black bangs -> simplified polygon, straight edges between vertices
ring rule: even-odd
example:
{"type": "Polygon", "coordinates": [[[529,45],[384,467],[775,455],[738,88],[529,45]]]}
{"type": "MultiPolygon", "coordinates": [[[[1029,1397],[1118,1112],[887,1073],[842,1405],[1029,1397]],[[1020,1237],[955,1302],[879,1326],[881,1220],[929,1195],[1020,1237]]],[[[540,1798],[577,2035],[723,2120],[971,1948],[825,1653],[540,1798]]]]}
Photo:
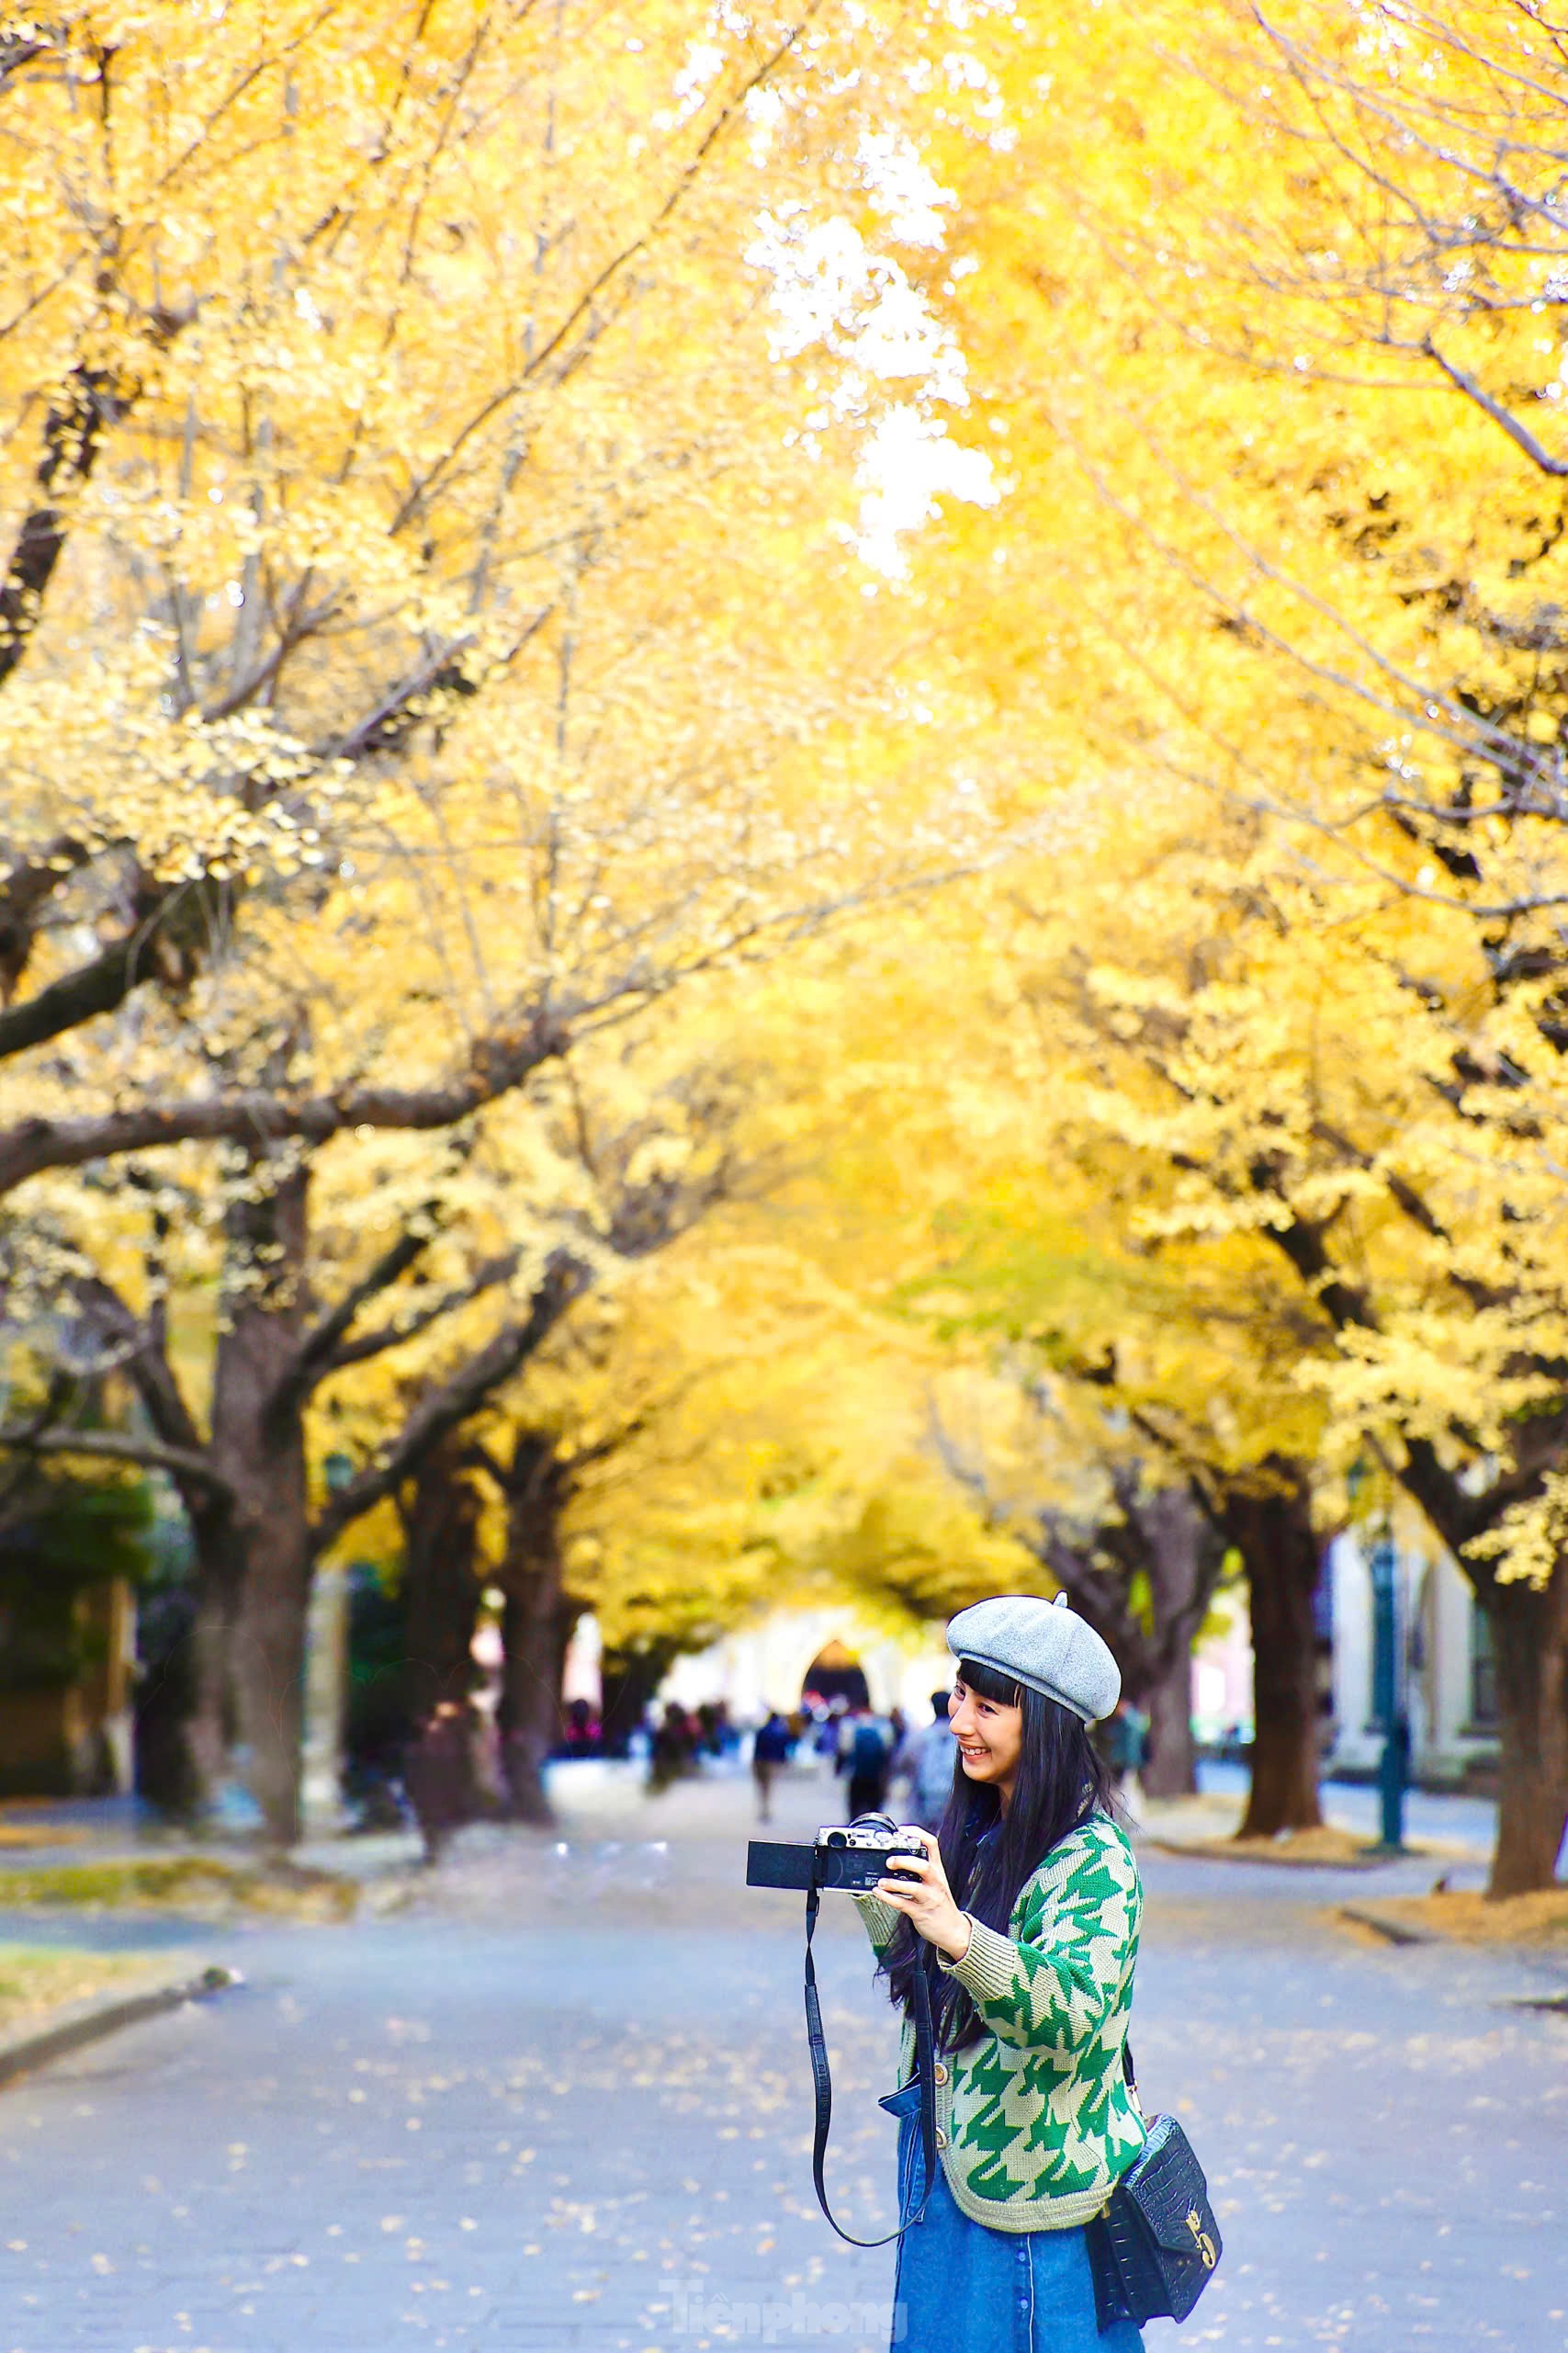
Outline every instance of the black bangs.
{"type": "Polygon", "coordinates": [[[960,1657],[957,1669],[958,1678],[978,1695],[997,1704],[1022,1705],[1023,1687],[998,1669],[968,1657],[960,1657]]]}

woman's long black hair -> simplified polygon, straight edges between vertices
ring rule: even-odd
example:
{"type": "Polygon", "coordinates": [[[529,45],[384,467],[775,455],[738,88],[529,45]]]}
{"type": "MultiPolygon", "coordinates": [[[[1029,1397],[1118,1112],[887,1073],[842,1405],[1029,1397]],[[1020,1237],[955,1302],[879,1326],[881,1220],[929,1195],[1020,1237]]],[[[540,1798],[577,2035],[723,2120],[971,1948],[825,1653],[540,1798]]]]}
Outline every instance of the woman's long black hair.
{"type": "MultiPolygon", "coordinates": [[[[1085,1724],[1066,1707],[976,1660],[961,1658],[957,1673],[971,1691],[996,1703],[1022,1707],[1021,1748],[1010,1802],[1004,1814],[997,1787],[970,1781],[955,1750],[953,1782],[939,1834],[942,1860],[957,1904],[976,1919],[1006,1934],[1019,1891],[1050,1851],[1097,1810],[1122,1820],[1110,1770],[1091,1742],[1085,1724]],[[1000,1821],[997,1835],[981,1845],[986,1833],[1000,1821]]],[[[955,1977],[936,1968],[934,1947],[902,1916],[880,1963],[895,2005],[909,2009],[917,1968],[927,1972],[938,2045],[953,2051],[976,2039],[984,2029],[973,2001],[955,1977]]]]}

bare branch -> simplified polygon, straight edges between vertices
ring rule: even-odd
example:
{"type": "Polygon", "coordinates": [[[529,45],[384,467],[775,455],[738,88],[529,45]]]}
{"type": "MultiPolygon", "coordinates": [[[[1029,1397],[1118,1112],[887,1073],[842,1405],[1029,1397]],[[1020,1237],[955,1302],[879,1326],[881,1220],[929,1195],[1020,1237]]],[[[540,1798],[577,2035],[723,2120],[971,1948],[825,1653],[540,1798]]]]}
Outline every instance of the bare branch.
{"type": "Polygon", "coordinates": [[[817,14],[819,0],[811,0],[798,24],[792,26],[718,111],[692,156],[644,230],[605,263],[514,379],[491,395],[461,429],[442,457],[417,481],[403,500],[389,527],[396,535],[423,509],[431,490],[449,470],[466,443],[495,415],[504,410],[559,354],[580,324],[590,318],[596,303],[638,255],[644,254],[683,201],[721,135],[742,113],[747,100],[769,81],[817,14]]]}
{"type": "Polygon", "coordinates": [[[1487,392],[1476,379],[1445,356],[1429,334],[1423,340],[1422,348],[1454,386],[1488,416],[1543,474],[1555,478],[1568,477],[1568,459],[1553,458],[1522,422],[1487,392]]]}
{"type": "Polygon", "coordinates": [[[289,1373],[276,1386],[266,1407],[269,1415],[276,1415],[298,1404],[333,1365],[335,1354],[363,1308],[411,1269],[429,1248],[436,1229],[436,1204],[427,1202],[419,1215],[422,1222],[399,1237],[356,1284],[302,1337],[289,1373]]]}
{"type": "Polygon", "coordinates": [[[115,1432],[52,1430],[40,1432],[28,1426],[17,1429],[0,1428],[0,1447],[32,1454],[62,1454],[101,1459],[169,1472],[179,1480],[200,1484],[232,1501],[232,1488],[204,1455],[115,1432]]]}
{"type": "Polygon", "coordinates": [[[168,889],[138,894],[148,911],[125,935],[104,949],[98,956],[0,1013],[0,1059],[6,1059],[116,1009],[142,979],[161,976],[171,979],[185,974],[185,956],[174,936],[199,902],[199,895],[210,886],[186,883],[168,889]]]}
{"type": "Polygon", "coordinates": [[[65,880],[86,862],[90,854],[85,845],[69,835],[60,835],[39,849],[17,858],[0,887],[0,995],[8,1001],[25,971],[31,954],[42,909],[65,880]]]}
{"type": "Polygon", "coordinates": [[[322,1552],[355,1520],[389,1496],[436,1445],[517,1374],[592,1280],[583,1263],[562,1250],[550,1257],[525,1318],[505,1323],[486,1345],[440,1386],[425,1393],[406,1420],[401,1431],[378,1457],[327,1500],[311,1531],[312,1554],[322,1552]]]}
{"type": "Polygon", "coordinates": [[[0,1133],[0,1194],[44,1170],[78,1167],[95,1160],[188,1141],[232,1141],[254,1146],[295,1137],[318,1145],[357,1126],[424,1132],[455,1125],[522,1081],[528,1074],[564,1051],[569,1039],[564,1018],[541,1011],[522,1030],[479,1042],[467,1074],[446,1085],[409,1092],[388,1087],[345,1087],[333,1092],[295,1099],[261,1088],[73,1119],[30,1119],[0,1133]]]}
{"type": "Polygon", "coordinates": [[[405,1322],[390,1324],[343,1341],[333,1352],[323,1371],[330,1374],[364,1362],[419,1337],[439,1321],[485,1295],[514,1273],[519,1260],[514,1250],[485,1261],[469,1283],[446,1292],[426,1305],[405,1322]]]}
{"type": "Polygon", "coordinates": [[[106,426],[121,413],[124,403],[112,378],[103,371],[77,366],[49,411],[43,430],[43,449],[34,478],[39,501],[23,519],[0,585],[0,686],[18,665],[39,624],[43,602],[65,544],[67,521],[59,499],[89,478],[106,426]]]}
{"type": "Polygon", "coordinates": [[[157,1329],[139,1318],[119,1294],[101,1276],[90,1276],[73,1285],[76,1304],[96,1330],[121,1352],[121,1361],[132,1379],[157,1439],[165,1451],[186,1457],[205,1459],[203,1436],[186,1399],[157,1329]]]}

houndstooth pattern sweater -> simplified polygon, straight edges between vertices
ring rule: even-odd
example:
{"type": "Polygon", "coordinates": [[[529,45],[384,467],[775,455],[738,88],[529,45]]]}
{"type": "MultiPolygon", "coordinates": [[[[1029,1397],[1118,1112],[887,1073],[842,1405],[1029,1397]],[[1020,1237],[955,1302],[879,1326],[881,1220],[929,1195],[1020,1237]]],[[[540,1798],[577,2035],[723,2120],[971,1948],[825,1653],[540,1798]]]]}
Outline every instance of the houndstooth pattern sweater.
{"type": "MultiPolygon", "coordinates": [[[[1054,1849],[1020,1891],[1006,1936],[976,1921],[964,1960],[937,1959],[970,1992],[987,2032],[961,2051],[942,2054],[936,2069],[938,2145],[948,2186],[962,2212],[996,2229],[1015,2233],[1076,2227],[1090,2220],[1145,2142],[1145,2127],[1127,2087],[1122,2062],[1142,1909],[1141,1883],[1130,1844],[1117,1825],[1098,1813],[1054,1849]]],[[[869,1896],[855,1898],[879,1959],[900,1917],[893,1906],[869,1896]]],[[[913,2028],[905,2019],[899,2079],[914,2072],[913,2028]]]]}

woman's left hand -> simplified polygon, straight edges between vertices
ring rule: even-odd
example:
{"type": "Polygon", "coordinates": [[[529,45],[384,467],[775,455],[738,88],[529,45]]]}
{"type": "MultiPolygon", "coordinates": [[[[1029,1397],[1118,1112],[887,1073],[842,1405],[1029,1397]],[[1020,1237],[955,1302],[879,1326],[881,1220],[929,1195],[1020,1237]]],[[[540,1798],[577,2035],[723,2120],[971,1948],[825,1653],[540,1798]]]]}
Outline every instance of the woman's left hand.
{"type": "Polygon", "coordinates": [[[922,1858],[900,1857],[895,1872],[879,1880],[874,1892],[880,1899],[908,1917],[918,1934],[956,1961],[963,1958],[968,1948],[971,1933],[970,1918],[957,1906],[946,1875],[936,1834],[922,1830],[915,1832],[927,1850],[922,1858]]]}

